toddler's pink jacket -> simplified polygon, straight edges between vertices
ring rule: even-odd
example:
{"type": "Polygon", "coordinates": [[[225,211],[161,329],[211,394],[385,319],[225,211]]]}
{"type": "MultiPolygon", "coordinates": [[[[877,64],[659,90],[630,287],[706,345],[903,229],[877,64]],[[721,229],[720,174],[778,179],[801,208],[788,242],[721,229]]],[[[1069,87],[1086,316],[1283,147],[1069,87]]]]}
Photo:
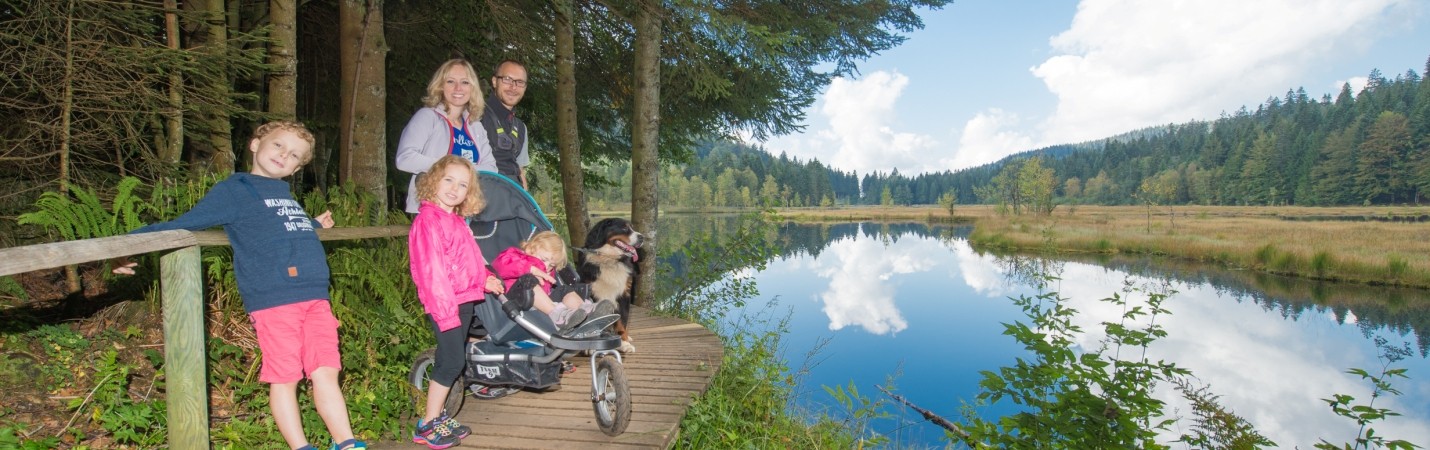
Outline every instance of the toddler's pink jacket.
{"type": "MultiPolygon", "coordinates": [[[[511,247],[499,254],[492,262],[492,266],[496,273],[504,282],[506,288],[510,289],[517,279],[530,273],[531,268],[535,267],[545,271],[545,263],[539,258],[526,253],[518,247],[511,247]]],[[[544,280],[540,280],[541,287],[544,292],[549,294],[552,289],[552,284],[544,280]]]]}

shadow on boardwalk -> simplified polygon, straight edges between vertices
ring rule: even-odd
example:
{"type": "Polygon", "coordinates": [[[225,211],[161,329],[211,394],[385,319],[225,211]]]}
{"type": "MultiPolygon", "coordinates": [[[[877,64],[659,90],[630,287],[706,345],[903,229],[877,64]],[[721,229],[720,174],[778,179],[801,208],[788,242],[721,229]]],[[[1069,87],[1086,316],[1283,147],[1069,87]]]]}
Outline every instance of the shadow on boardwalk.
{"type": "MultiPolygon", "coordinates": [[[[694,396],[704,391],[719,368],[724,355],[721,340],[704,327],[681,319],[651,316],[645,308],[632,308],[630,332],[638,352],[625,355],[623,360],[632,396],[631,420],[625,434],[613,437],[603,434],[596,423],[590,397],[590,359],[585,357],[572,358],[579,370],[563,377],[561,391],[540,393],[526,391],[497,400],[483,401],[468,397],[456,419],[473,428],[473,434],[465,439],[459,448],[538,449],[558,448],[563,449],[598,448],[609,449],[668,448],[677,437],[680,420],[694,396]]],[[[368,448],[386,450],[427,448],[406,440],[399,442],[373,442],[368,448]]],[[[411,424],[404,424],[404,429],[410,432],[411,424]]]]}

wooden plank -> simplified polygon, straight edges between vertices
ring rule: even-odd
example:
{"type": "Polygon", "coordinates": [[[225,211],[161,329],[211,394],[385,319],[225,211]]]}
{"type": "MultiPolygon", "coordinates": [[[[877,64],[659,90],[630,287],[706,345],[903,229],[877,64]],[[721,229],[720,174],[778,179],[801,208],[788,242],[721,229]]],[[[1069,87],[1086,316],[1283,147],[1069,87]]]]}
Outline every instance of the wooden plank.
{"type": "MultiPolygon", "coordinates": [[[[203,231],[169,230],[157,232],[31,245],[0,249],[0,276],[10,275],[71,265],[192,246],[230,245],[223,231],[203,231]]],[[[374,227],[346,227],[317,230],[318,238],[323,241],[406,236],[410,229],[406,224],[374,227]]]]}
{"type": "Polygon", "coordinates": [[[199,246],[191,246],[169,253],[161,258],[161,289],[165,351],[165,375],[167,394],[169,445],[170,449],[207,449],[209,444],[208,395],[206,380],[205,337],[203,314],[203,295],[199,246]]]}
{"type": "MultiPolygon", "coordinates": [[[[473,434],[463,441],[461,448],[539,449],[570,448],[661,449],[671,447],[679,433],[679,422],[695,396],[707,389],[723,359],[723,345],[719,337],[703,327],[677,318],[651,316],[647,308],[633,307],[630,330],[638,351],[623,356],[623,364],[631,391],[632,411],[629,426],[624,434],[614,437],[603,435],[596,422],[590,398],[590,359],[585,357],[570,358],[578,371],[562,376],[562,389],[552,392],[523,392],[496,400],[478,400],[468,397],[456,418],[474,429],[473,434]]],[[[370,449],[420,448],[410,443],[376,442],[369,444],[370,449]]]]}
{"type": "Polygon", "coordinates": [[[197,241],[191,232],[180,230],[50,243],[0,249],[0,276],[10,275],[120,257],[197,245],[197,241]]]}
{"type": "MultiPolygon", "coordinates": [[[[344,227],[322,228],[315,231],[320,241],[351,240],[390,237],[401,237],[409,235],[410,225],[389,225],[387,226],[361,227],[344,227]]],[[[225,246],[229,245],[226,233],[219,231],[201,231],[195,233],[203,246],[220,245],[225,246]]]]}

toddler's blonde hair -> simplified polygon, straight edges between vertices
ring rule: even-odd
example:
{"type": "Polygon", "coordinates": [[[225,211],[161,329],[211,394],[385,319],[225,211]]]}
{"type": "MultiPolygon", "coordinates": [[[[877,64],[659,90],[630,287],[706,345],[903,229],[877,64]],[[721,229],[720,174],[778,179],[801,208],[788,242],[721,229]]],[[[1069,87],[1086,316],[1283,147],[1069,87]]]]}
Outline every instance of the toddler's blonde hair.
{"type": "Polygon", "coordinates": [[[553,231],[543,231],[537,233],[528,240],[521,243],[520,248],[529,255],[534,255],[536,251],[545,250],[555,255],[554,260],[550,262],[557,269],[564,267],[567,263],[567,257],[565,243],[557,233],[553,231]]]}

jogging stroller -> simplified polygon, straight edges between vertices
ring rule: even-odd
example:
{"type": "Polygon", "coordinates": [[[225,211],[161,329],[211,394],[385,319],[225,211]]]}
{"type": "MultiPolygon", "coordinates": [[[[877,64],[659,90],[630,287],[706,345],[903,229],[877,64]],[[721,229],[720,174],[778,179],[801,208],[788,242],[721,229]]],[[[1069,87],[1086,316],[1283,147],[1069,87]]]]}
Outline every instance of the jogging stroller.
{"type": "MultiPolygon", "coordinates": [[[[505,302],[502,296],[488,294],[486,300],[476,304],[472,335],[482,339],[467,342],[466,369],[453,385],[443,406],[449,414],[456,416],[470,390],[476,398],[489,399],[505,395],[475,395],[475,393],[512,392],[522,389],[544,390],[560,383],[564,356],[584,351],[590,354],[591,400],[599,428],[609,436],[622,434],[629,422],[631,400],[620,354],[620,337],[607,329],[620,317],[614,314],[589,319],[573,329],[560,333],[548,316],[534,309],[523,311],[513,302],[505,302]]],[[[515,246],[538,232],[554,229],[533,198],[515,182],[499,174],[481,170],[478,177],[487,206],[469,222],[484,257],[490,262],[503,250],[515,246]]],[[[435,347],[419,354],[410,371],[409,380],[418,391],[425,391],[430,370],[435,362],[435,347]]],[[[575,270],[568,265],[557,272],[557,284],[576,283],[575,270]]]]}

